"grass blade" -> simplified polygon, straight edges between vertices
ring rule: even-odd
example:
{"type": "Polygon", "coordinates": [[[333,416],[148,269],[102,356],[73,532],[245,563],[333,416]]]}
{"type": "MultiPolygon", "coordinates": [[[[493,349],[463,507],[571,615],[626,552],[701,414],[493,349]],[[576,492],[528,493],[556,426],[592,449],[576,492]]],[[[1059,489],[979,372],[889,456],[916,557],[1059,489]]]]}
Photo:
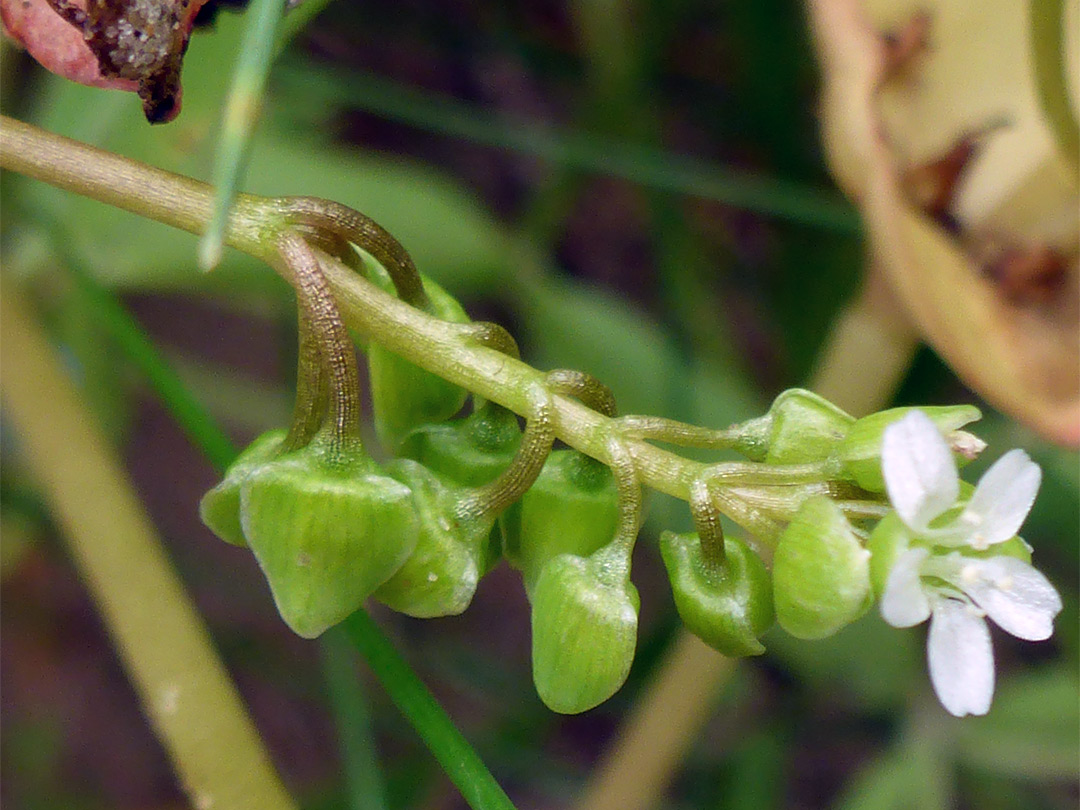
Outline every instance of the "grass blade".
{"type": "Polygon", "coordinates": [[[347,807],[353,810],[386,810],[385,790],[374,744],[367,701],[356,667],[358,660],[356,653],[347,636],[338,628],[332,628],[320,641],[322,666],[337,729],[348,799],[347,807]]]}
{"type": "Polygon", "coordinates": [[[220,261],[227,220],[243,174],[252,133],[257,122],[267,75],[274,56],[277,29],[285,8],[285,0],[252,0],[231,87],[225,103],[221,134],[211,179],[216,189],[211,219],[198,247],[198,262],[204,270],[213,269],[220,261]]]}
{"type": "Polygon", "coordinates": [[[361,608],[343,623],[345,632],[363,656],[394,703],[417,732],[473,810],[513,810],[514,806],[476,753],[426,687],[366,611],[361,608]]]}

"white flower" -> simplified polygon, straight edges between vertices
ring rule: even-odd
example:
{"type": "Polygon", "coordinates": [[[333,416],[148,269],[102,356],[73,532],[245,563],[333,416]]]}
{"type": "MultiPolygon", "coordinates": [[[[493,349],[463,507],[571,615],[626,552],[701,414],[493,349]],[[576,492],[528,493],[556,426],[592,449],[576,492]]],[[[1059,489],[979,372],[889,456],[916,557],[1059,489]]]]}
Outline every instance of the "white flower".
{"type": "Polygon", "coordinates": [[[889,574],[880,607],[883,618],[894,627],[910,627],[931,618],[927,647],[931,681],[944,707],[953,715],[984,714],[988,711],[994,687],[994,670],[990,639],[985,616],[1016,637],[1032,641],[1044,640],[1052,634],[1052,621],[1062,606],[1059,596],[1047,579],[1030,565],[1014,557],[1000,556],[985,559],[968,557],[954,551],[938,556],[922,546],[904,551],[889,574]]]}
{"type": "Polygon", "coordinates": [[[882,471],[890,501],[905,524],[918,536],[944,546],[969,546],[979,551],[1009,539],[1016,535],[1033,504],[1041,481],[1041,470],[1022,449],[1014,449],[1005,454],[984,473],[970,499],[958,516],[939,525],[932,524],[956,504],[959,494],[959,476],[949,447],[931,420],[920,411],[913,411],[885,429],[882,447],[882,471]]]}
{"type": "MultiPolygon", "coordinates": [[[[935,550],[918,545],[903,552],[889,573],[880,606],[883,618],[895,627],[911,627],[931,618],[927,649],[931,682],[944,708],[957,717],[988,712],[994,688],[994,664],[986,616],[1015,637],[1034,641],[1049,638],[1053,619],[1062,608],[1061,599],[1049,581],[1029,564],[1012,556],[972,557],[950,548],[935,550]]],[[[920,412],[913,412],[886,429],[882,453],[883,472],[889,496],[899,516],[913,536],[940,546],[982,548],[1012,538],[1030,509],[1040,478],[1040,469],[1020,450],[1008,452],[986,472],[966,506],[957,517],[933,528],[930,524],[956,505],[960,481],[949,450],[932,422],[920,412]]]]}

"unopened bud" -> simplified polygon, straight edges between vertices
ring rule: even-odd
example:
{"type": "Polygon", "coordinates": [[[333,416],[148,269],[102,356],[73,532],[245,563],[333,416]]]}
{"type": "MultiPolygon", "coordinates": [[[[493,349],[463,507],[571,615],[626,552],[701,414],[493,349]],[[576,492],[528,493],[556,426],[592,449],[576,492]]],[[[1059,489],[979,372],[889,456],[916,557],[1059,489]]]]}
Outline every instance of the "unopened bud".
{"type": "Polygon", "coordinates": [[[661,553],[667,570],[675,603],[681,619],[688,630],[724,655],[735,657],[761,654],[766,650],[758,638],[773,624],[774,616],[771,580],[768,573],[759,557],[744,544],[732,538],[724,538],[724,556],[721,562],[705,560],[698,533],[679,534],[664,531],[660,540],[661,553]]]}
{"type": "Polygon", "coordinates": [[[840,508],[826,496],[816,496],[805,501],[780,537],[773,559],[773,584],[777,621],[790,635],[805,639],[819,639],[833,634],[862,615],[872,602],[869,566],[870,553],[862,546],[840,508]]]}
{"type": "Polygon", "coordinates": [[[837,449],[837,457],[842,463],[845,476],[853,480],[865,490],[878,493],[886,491],[881,468],[881,453],[884,431],[891,424],[897,421],[913,410],[922,411],[931,420],[957,453],[964,459],[981,450],[979,440],[958,429],[982,417],[979,409],[972,405],[913,407],[895,408],[875,413],[857,420],[837,449]]]}
{"type": "Polygon", "coordinates": [[[855,422],[854,418],[827,400],[812,392],[802,389],[790,389],[781,393],[774,401],[768,413],[770,424],[766,463],[777,465],[810,463],[827,459],[855,422]]]}
{"type": "Polygon", "coordinates": [[[532,591],[532,656],[534,681],[538,694],[548,707],[559,713],[574,714],[593,708],[613,695],[625,681],[635,654],[639,603],[638,592],[625,573],[625,566],[612,565],[608,557],[617,550],[606,548],[587,558],[566,554],[552,558],[543,568],[532,591]]]}
{"type": "Polygon", "coordinates": [[[275,458],[286,435],[286,430],[275,429],[259,436],[242,452],[228,468],[222,481],[206,493],[200,501],[199,509],[201,519],[220,539],[237,546],[247,546],[240,520],[240,485],[255,469],[275,458]]]}

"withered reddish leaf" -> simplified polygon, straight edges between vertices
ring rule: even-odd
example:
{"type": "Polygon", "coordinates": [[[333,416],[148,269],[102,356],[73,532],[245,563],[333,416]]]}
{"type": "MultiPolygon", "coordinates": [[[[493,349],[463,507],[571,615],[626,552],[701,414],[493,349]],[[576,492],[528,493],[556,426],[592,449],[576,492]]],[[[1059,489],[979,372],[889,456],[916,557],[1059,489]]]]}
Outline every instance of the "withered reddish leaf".
{"type": "Polygon", "coordinates": [[[0,17],[8,34],[23,44],[35,59],[52,72],[85,85],[138,92],[145,114],[150,123],[168,122],[179,113],[181,95],[180,72],[194,17],[206,0],[0,0],[0,17]]]}

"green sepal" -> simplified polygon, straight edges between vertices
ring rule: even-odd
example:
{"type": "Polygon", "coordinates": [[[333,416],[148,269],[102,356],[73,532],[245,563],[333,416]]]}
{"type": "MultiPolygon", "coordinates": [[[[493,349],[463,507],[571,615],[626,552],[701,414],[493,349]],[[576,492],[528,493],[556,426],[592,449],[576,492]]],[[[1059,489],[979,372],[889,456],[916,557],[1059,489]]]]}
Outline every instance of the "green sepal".
{"type": "MultiPolygon", "coordinates": [[[[891,424],[897,421],[913,410],[919,410],[928,416],[944,436],[982,417],[978,407],[967,405],[956,406],[902,407],[878,412],[857,420],[837,449],[836,455],[843,466],[843,475],[855,481],[859,486],[868,491],[878,493],[886,491],[881,466],[881,451],[884,431],[891,424]]],[[[954,456],[961,465],[968,460],[954,452],[954,456]]]]}
{"type": "Polygon", "coordinates": [[[766,650],[758,639],[774,622],[772,587],[768,572],[759,557],[743,543],[733,538],[724,538],[724,560],[714,565],[704,558],[698,533],[676,533],[667,531],[662,533],[660,540],[661,553],[669,578],[676,607],[686,628],[716,650],[732,658],[761,654],[766,650]]]}
{"type": "Polygon", "coordinates": [[[887,515],[875,526],[868,539],[866,548],[870,552],[869,571],[874,595],[878,600],[883,596],[888,577],[901,555],[911,547],[913,538],[911,532],[896,513],[892,512],[887,515]]]}
{"type": "Polygon", "coordinates": [[[389,474],[410,488],[419,521],[419,537],[415,548],[401,568],[375,591],[374,597],[394,610],[418,618],[428,618],[460,614],[467,608],[488,565],[488,548],[493,519],[462,520],[455,515],[455,509],[465,493],[462,489],[449,485],[422,465],[409,459],[398,459],[385,466],[389,474]]]}
{"type": "Polygon", "coordinates": [[[383,474],[369,457],[359,455],[345,463],[328,464],[321,448],[314,443],[253,470],[240,486],[241,520],[247,541],[268,581],[278,611],[292,630],[304,638],[314,638],[355,611],[371,593],[401,567],[417,544],[418,524],[411,492],[406,486],[383,474]]]}
{"type": "Polygon", "coordinates": [[[400,456],[416,460],[448,481],[464,486],[475,487],[492,481],[509,466],[520,444],[521,434],[516,414],[489,401],[465,418],[439,424],[428,424],[414,429],[404,438],[399,449],[400,456]]]}
{"type": "Polygon", "coordinates": [[[770,421],[768,447],[765,460],[767,464],[778,465],[802,464],[822,461],[828,458],[856,421],[853,417],[827,400],[812,392],[802,389],[788,389],[776,397],[767,415],[770,421]]]}
{"type": "MultiPolygon", "coordinates": [[[[387,448],[396,449],[405,434],[419,425],[442,422],[454,416],[464,405],[467,394],[466,390],[404,359],[372,341],[367,351],[375,429],[379,439],[387,448]]],[[[457,323],[467,323],[471,320],[458,302],[437,284],[424,277],[423,284],[429,300],[428,313],[440,319],[457,323]]]]}
{"type": "Polygon", "coordinates": [[[240,453],[226,471],[222,481],[207,492],[200,501],[199,510],[202,521],[221,539],[231,544],[243,547],[247,546],[240,520],[240,486],[250,473],[277,456],[287,431],[279,428],[262,434],[240,453]]]}
{"type": "Polygon", "coordinates": [[[541,700],[553,711],[564,714],[575,714],[593,708],[613,695],[625,681],[635,654],[639,604],[638,592],[630,581],[625,551],[607,547],[587,558],[566,554],[555,557],[544,566],[532,591],[532,659],[534,683],[541,700]]]}
{"type": "Polygon", "coordinates": [[[531,588],[543,567],[549,560],[561,554],[587,557],[611,541],[619,520],[619,501],[613,475],[606,465],[575,450],[558,450],[549,455],[536,481],[519,501],[510,507],[500,520],[503,531],[503,554],[510,563],[524,572],[527,590],[531,588]]]}
{"type": "Polygon", "coordinates": [[[779,538],[773,561],[773,588],[777,622],[792,636],[803,639],[818,639],[830,636],[865,613],[873,601],[870,573],[870,552],[862,546],[840,508],[826,496],[816,496],[805,501],[779,538]]]}

